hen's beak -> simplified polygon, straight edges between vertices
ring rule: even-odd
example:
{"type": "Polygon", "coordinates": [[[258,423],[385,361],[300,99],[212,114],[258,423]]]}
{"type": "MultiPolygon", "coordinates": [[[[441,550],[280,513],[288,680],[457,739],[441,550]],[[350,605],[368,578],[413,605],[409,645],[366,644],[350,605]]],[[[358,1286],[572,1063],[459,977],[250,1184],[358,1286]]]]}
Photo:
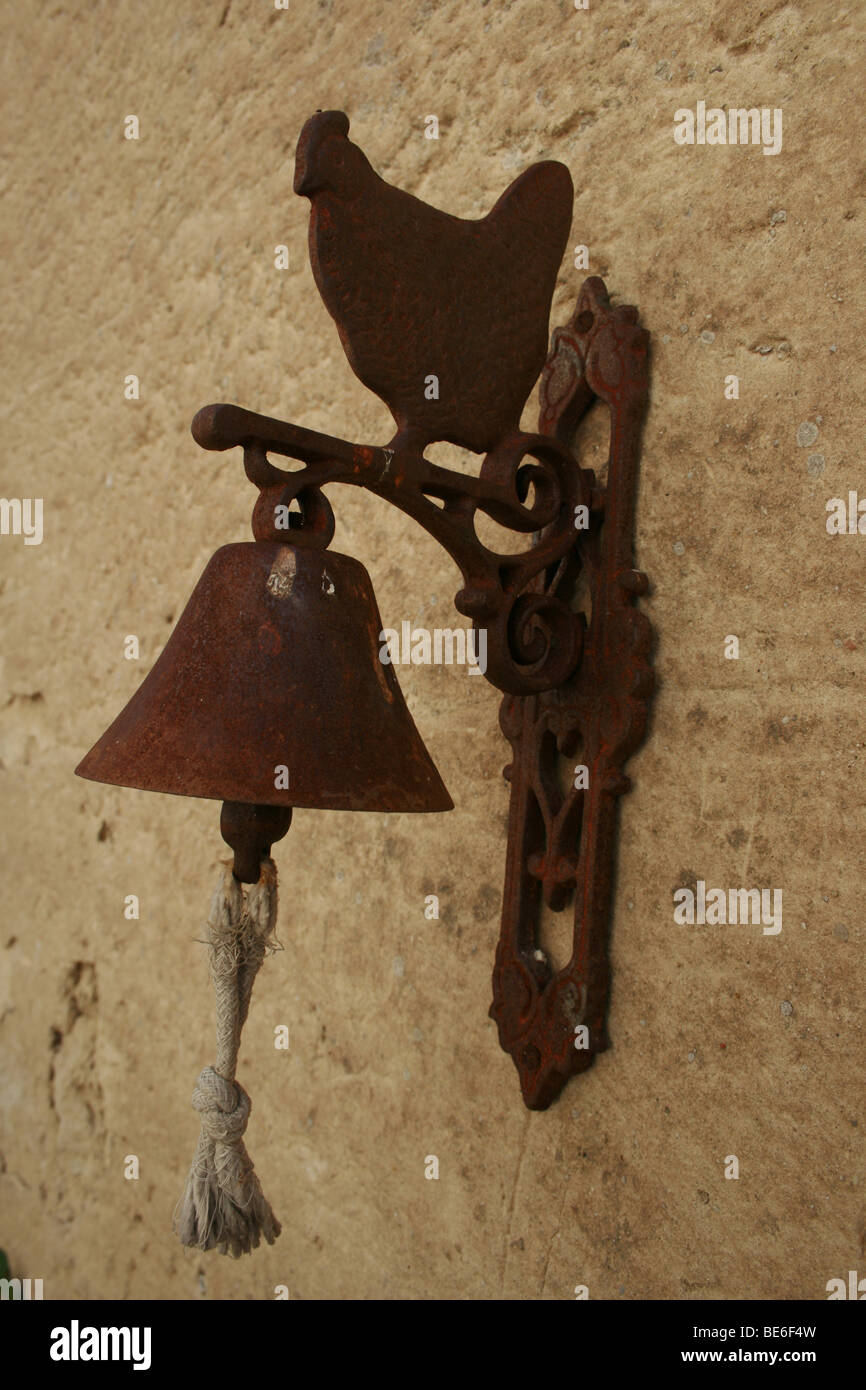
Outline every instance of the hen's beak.
{"type": "Polygon", "coordinates": [[[309,160],[300,157],[296,162],[293,184],[294,193],[303,196],[310,196],[315,190],[315,181],[312,176],[309,166],[309,160]]]}
{"type": "Polygon", "coordinates": [[[293,187],[296,194],[309,197],[327,184],[328,180],[323,175],[322,147],[334,134],[346,138],[349,128],[349,121],[344,112],[319,110],[304,125],[297,145],[293,187]]]}

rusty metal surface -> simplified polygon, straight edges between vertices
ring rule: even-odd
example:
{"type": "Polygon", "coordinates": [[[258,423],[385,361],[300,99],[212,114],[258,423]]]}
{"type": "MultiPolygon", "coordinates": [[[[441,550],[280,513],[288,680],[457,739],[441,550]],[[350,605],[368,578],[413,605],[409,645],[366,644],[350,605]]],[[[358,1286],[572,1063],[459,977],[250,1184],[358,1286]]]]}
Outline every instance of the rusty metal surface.
{"type": "Polygon", "coordinates": [[[262,860],[269,857],[273,843],[284,837],[291,825],[293,812],[291,807],[287,807],[224,801],[221,809],[220,828],[222,838],[233,850],[233,874],[240,882],[257,883],[260,877],[262,860]]]}
{"type": "Polygon", "coordinates": [[[357,560],[331,552],[263,542],[226,545],[212,557],[158,661],[120,715],[76,769],[80,776],[133,788],[262,805],[403,812],[447,810],[453,805],[408,712],[392,666],[379,661],[381,622],[367,571],[357,560]]]}
{"type": "Polygon", "coordinates": [[[550,588],[568,596],[584,566],[591,599],[591,614],[579,669],[560,689],[524,698],[505,697],[499,718],[514,755],[506,774],[511,784],[508,848],[500,941],[494,970],[491,1015],[497,1023],[501,1045],[515,1060],[526,1106],[543,1110],[555,1099],[570,1076],[586,1069],[608,1044],[609,923],[615,860],[618,798],[631,787],[622,766],[643,740],[653,680],[650,658],[652,635],[648,619],[634,607],[635,598],[647,590],[646,576],[632,568],[632,519],[641,425],[648,385],[648,337],[631,306],[611,307],[603,282],[595,277],[584,284],[572,322],[556,331],[540,389],[540,427],[566,441],[596,397],[610,406],[611,444],[606,489],[596,489],[591,528],[550,579],[550,588]],[[541,900],[558,912],[574,901],[573,945],[571,959],[557,972],[543,947],[539,931],[541,900]],[[561,792],[558,763],[565,758],[570,773],[578,764],[588,769],[589,786],[561,792]]]}
{"type": "Polygon", "coordinates": [[[391,446],[421,452],[432,440],[447,440],[482,453],[518,430],[521,411],[537,379],[547,352],[550,304],[571,224],[574,193],[569,169],[554,160],[537,163],[516,178],[484,218],[468,221],[431,207],[376,175],[362,150],[348,139],[349,119],[340,111],[321,111],[306,121],[297,146],[294,190],[310,199],[309,251],[314,277],[326,307],[334,318],[350,365],[364,384],[386,402],[399,428],[391,446]],[[431,375],[437,378],[437,398],[424,389],[431,375]]]}
{"type": "Polygon", "coordinates": [[[504,438],[484,457],[478,479],[434,464],[411,450],[356,444],[322,435],[227,404],[213,404],[198,412],[191,433],[202,447],[218,451],[243,446],[247,474],[261,490],[254,514],[254,533],[261,539],[275,538],[274,511],[298,499],[305,512],[292,536],[293,545],[325,546],[333,532],[333,518],[320,490],[327,483],[341,482],[361,486],[387,500],[418,522],[443,545],[463,573],[463,587],[455,597],[455,607],[487,635],[487,679],[503,692],[524,693],[555,687],[572,672],[580,658],[582,630],[579,620],[554,592],[533,592],[530,581],[574,549],[574,507],[591,504],[590,475],[579,468],[568,449],[552,435],[518,433],[504,438]],[[479,511],[523,534],[532,533],[534,542],[518,555],[493,552],[476,538],[475,517],[479,511]],[[265,457],[269,451],[307,461],[307,467],[291,473],[277,468],[265,457]]]}

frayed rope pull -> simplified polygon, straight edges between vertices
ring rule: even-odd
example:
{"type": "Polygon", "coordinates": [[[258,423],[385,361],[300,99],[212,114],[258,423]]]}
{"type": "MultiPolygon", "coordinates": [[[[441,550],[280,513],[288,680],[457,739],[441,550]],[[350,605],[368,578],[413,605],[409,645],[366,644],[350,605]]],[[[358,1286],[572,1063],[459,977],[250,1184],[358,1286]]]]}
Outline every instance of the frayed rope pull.
{"type": "Polygon", "coordinates": [[[262,1237],[271,1245],[282,1230],[265,1197],[243,1141],[251,1106],[249,1096],[234,1078],[242,1028],[247,1016],[253,982],[265,955],[276,948],[273,937],[277,908],[277,873],[270,857],[262,862],[260,879],[245,893],[228,865],[213,896],[208,924],[208,941],[217,1008],[217,1054],[215,1067],[205,1067],[196,1084],[191,1103],[201,1116],[201,1131],[187,1182],[175,1214],[175,1229],[183,1245],[239,1256],[259,1246],[262,1237]]]}

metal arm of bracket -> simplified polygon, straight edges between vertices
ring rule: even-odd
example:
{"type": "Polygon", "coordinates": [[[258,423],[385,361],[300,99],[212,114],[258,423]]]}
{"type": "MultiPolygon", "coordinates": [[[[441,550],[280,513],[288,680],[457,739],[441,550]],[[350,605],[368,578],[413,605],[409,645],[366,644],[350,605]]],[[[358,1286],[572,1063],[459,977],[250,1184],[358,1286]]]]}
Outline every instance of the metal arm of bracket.
{"type": "Polygon", "coordinates": [[[289,540],[294,544],[328,545],[333,534],[333,515],[320,490],[327,483],[342,482],[364,487],[411,516],[441,543],[462,571],[464,585],[455,598],[456,608],[487,633],[487,678],[498,688],[518,695],[557,687],[580,661],[583,630],[580,621],[555,595],[528,591],[535,576],[561,560],[576,543],[575,509],[591,505],[590,475],[581,470],[565,445],[552,435],[516,433],[501,440],[484,458],[478,479],[443,468],[410,451],[353,444],[228,405],[210,405],[195,415],[191,433],[202,447],[216,451],[242,445],[247,475],[261,490],[253,518],[256,539],[289,540]],[[517,532],[534,534],[537,542],[519,555],[497,554],[482,544],[475,533],[474,518],[479,511],[517,532]],[[266,457],[270,451],[303,460],[307,466],[292,473],[276,468],[266,457]],[[294,501],[299,504],[298,523],[287,536],[294,501]]]}

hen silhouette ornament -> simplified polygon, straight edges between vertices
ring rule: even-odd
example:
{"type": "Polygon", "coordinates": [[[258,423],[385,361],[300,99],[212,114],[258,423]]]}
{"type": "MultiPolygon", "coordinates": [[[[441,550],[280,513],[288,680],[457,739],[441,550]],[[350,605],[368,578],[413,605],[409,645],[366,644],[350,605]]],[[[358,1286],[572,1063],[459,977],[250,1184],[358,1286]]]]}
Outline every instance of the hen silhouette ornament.
{"type": "Polygon", "coordinates": [[[531,166],[510,185],[484,219],[467,221],[436,209],[386,182],[375,172],[361,149],[348,140],[349,120],[341,111],[320,111],[304,124],[297,147],[293,191],[310,199],[309,251],[314,277],[325,304],[336,323],[349,363],[361,382],[385,401],[398,426],[392,445],[420,453],[431,440],[446,440],[478,453],[489,451],[502,437],[518,429],[521,411],[546,359],[551,300],[572,220],[573,184],[567,167],[550,160],[531,166]]]}

